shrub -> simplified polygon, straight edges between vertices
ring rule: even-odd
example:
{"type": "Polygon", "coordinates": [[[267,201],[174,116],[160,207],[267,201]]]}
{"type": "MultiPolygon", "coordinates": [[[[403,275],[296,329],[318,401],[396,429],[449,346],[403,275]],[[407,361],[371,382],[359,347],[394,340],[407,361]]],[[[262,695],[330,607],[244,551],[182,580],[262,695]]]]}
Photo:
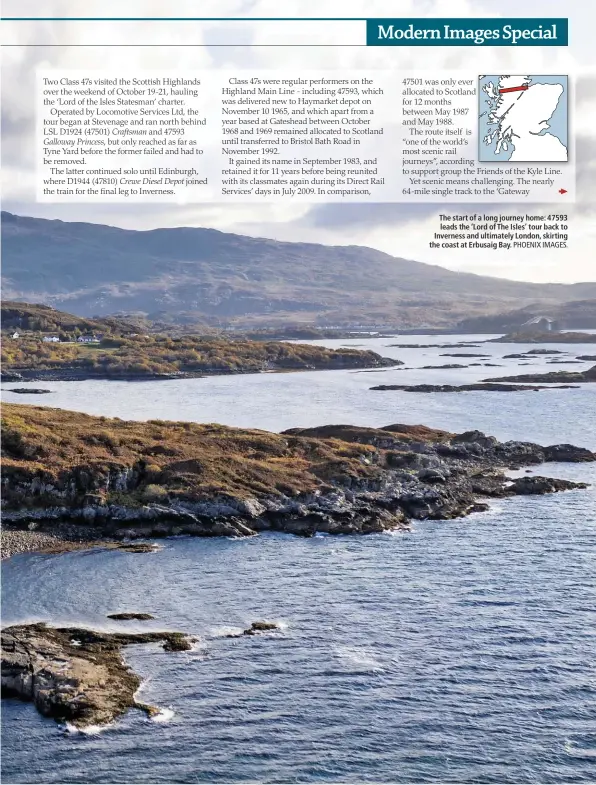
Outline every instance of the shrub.
{"type": "Polygon", "coordinates": [[[155,484],[149,484],[141,491],[140,496],[143,502],[163,502],[167,500],[168,492],[165,487],[155,484]]]}

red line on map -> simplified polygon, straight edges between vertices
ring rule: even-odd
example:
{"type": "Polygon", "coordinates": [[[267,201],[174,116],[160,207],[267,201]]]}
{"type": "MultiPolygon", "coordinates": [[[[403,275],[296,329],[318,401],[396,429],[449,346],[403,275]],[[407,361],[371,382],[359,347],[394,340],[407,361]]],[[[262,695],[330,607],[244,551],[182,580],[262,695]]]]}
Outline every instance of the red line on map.
{"type": "Polygon", "coordinates": [[[499,88],[499,93],[506,93],[518,91],[524,91],[528,89],[528,85],[524,85],[520,86],[500,89],[499,88]]]}

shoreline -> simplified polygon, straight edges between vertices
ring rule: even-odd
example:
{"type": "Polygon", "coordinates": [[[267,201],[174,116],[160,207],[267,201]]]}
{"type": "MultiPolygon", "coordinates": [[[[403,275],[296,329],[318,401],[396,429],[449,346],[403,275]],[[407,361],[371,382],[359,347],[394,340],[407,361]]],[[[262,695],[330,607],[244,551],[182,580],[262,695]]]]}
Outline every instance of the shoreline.
{"type": "MultiPolygon", "coordinates": [[[[347,363],[334,366],[327,365],[297,368],[271,368],[235,370],[205,371],[170,373],[136,374],[110,375],[89,373],[75,369],[41,369],[37,370],[25,369],[4,370],[0,384],[9,384],[35,382],[72,382],[92,380],[97,381],[141,382],[152,381],[166,381],[229,376],[272,374],[305,373],[317,371],[331,371],[373,369],[378,368],[379,364],[361,365],[356,363],[352,365],[347,363]]],[[[395,360],[390,363],[385,363],[380,367],[387,368],[402,365],[401,360],[395,360]]]]}
{"type": "Polygon", "coordinates": [[[0,559],[4,561],[15,556],[25,554],[35,554],[58,555],[71,552],[95,549],[112,550],[118,550],[136,553],[146,553],[158,551],[160,547],[153,544],[142,542],[128,542],[107,537],[98,530],[94,530],[84,525],[56,523],[43,530],[35,529],[23,529],[8,527],[4,524],[0,532],[0,559]]]}
{"type": "Polygon", "coordinates": [[[104,547],[111,541],[85,538],[81,531],[81,536],[77,538],[68,536],[58,527],[53,531],[22,530],[7,528],[5,525],[0,533],[0,553],[2,561],[23,553],[46,554],[59,554],[98,547],[104,547]]]}
{"type": "Polygon", "coordinates": [[[477,430],[457,434],[420,425],[391,424],[382,428],[336,425],[290,429],[279,433],[209,424],[154,420],[145,422],[100,418],[64,410],[5,403],[3,414],[3,445],[4,555],[33,551],[58,552],[94,547],[141,551],[155,549],[147,541],[180,535],[203,537],[250,537],[269,530],[309,537],[321,532],[333,535],[361,535],[409,528],[411,521],[424,519],[449,520],[487,509],[487,500],[522,495],[539,495],[589,487],[585,483],[535,475],[510,479],[507,471],[554,462],[579,463],[596,462],[596,452],[569,444],[542,445],[518,441],[502,442],[477,430]]]}

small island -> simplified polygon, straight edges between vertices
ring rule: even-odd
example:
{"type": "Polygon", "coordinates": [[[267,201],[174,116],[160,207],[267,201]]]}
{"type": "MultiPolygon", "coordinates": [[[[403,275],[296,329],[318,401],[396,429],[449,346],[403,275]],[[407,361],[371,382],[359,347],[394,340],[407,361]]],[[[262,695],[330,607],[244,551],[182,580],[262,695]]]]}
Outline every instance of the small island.
{"type": "MultiPolygon", "coordinates": [[[[508,382],[525,381],[529,382],[538,380],[538,377],[531,376],[521,377],[506,377],[502,379],[494,379],[481,382],[458,385],[442,384],[392,385],[379,385],[369,388],[374,391],[403,391],[413,393],[449,393],[482,391],[487,392],[511,392],[538,391],[552,389],[556,387],[526,384],[512,384],[508,382]]],[[[559,385],[558,389],[568,389],[572,385],[559,385]]],[[[552,376],[561,374],[548,374],[552,376]]]]}
{"type": "Polygon", "coordinates": [[[591,368],[583,372],[567,371],[557,371],[545,373],[527,374],[505,377],[486,379],[484,383],[502,383],[557,384],[563,383],[567,384],[590,383],[596,383],[596,366],[592,366],[591,368]]]}
{"type": "Polygon", "coordinates": [[[492,339],[489,342],[502,343],[540,343],[544,344],[557,343],[571,344],[578,343],[596,343],[596,333],[576,332],[571,331],[567,332],[555,331],[529,330],[527,331],[521,330],[508,333],[498,338],[492,339]]]}

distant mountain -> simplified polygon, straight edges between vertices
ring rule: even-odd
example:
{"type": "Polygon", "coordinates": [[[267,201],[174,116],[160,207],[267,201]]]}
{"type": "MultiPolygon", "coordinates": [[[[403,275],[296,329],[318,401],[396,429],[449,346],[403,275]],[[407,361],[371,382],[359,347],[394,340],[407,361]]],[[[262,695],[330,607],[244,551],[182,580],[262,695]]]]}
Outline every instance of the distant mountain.
{"type": "Polygon", "coordinates": [[[574,330],[596,329],[596,299],[591,299],[547,305],[533,304],[522,309],[502,313],[470,318],[461,321],[457,326],[462,333],[485,333],[514,332],[525,326],[529,330],[540,328],[540,321],[550,322],[550,329],[561,330],[574,330]]]}
{"type": "Polygon", "coordinates": [[[253,325],[285,321],[339,325],[386,324],[404,327],[453,325],[462,318],[520,308],[535,302],[555,303],[596,297],[596,283],[562,284],[531,284],[450,271],[438,266],[402,259],[365,247],[292,243],[225,233],[211,229],[186,227],[137,231],[86,223],[75,223],[18,216],[2,212],[2,249],[4,298],[51,304],[83,316],[133,312],[146,314],[190,312],[213,323],[253,325]]]}

